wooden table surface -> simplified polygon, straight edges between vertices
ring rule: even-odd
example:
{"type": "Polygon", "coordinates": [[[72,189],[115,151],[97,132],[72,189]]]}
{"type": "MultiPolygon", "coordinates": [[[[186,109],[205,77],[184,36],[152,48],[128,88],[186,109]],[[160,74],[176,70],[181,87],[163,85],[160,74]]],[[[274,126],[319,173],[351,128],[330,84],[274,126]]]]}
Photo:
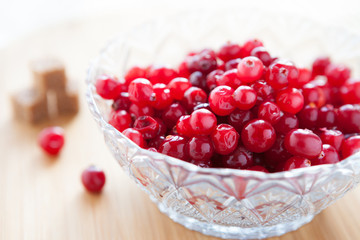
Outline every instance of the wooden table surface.
{"type": "MultiPolygon", "coordinates": [[[[171,221],[167,216],[163,215],[142,191],[128,178],[115,161],[105,145],[101,135],[87,108],[84,97],[84,80],[89,60],[96,55],[105,42],[120,30],[125,30],[138,23],[135,14],[131,24],[123,24],[122,28],[118,30],[113,17],[95,17],[84,20],[77,20],[46,28],[25,37],[13,43],[5,49],[0,50],[0,150],[2,156],[0,160],[0,239],[34,239],[38,240],[69,239],[87,239],[162,240],[199,239],[206,240],[215,239],[187,229],[171,221]],[[42,55],[54,55],[63,59],[67,65],[68,74],[81,85],[81,111],[76,117],[68,119],[60,119],[55,122],[47,123],[35,127],[13,121],[8,94],[31,84],[28,61],[42,55]],[[37,145],[36,138],[39,131],[45,126],[55,124],[63,126],[66,132],[66,144],[60,156],[56,158],[50,158],[43,154],[37,145]],[[83,169],[93,163],[103,168],[108,179],[103,192],[99,195],[92,195],[83,190],[80,180],[80,175],[83,169]]],[[[297,230],[275,239],[287,240],[304,239],[333,240],[360,239],[360,188],[357,188],[314,218],[312,222],[297,230]]],[[[117,16],[118,23],[127,20],[117,16]]]]}

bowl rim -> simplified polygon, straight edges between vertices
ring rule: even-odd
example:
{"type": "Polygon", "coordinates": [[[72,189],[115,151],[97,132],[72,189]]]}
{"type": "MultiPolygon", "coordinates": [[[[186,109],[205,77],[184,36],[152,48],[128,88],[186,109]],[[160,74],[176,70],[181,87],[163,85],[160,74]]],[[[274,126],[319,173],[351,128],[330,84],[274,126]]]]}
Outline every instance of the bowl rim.
{"type": "MultiPolygon", "coordinates": [[[[95,101],[95,87],[92,81],[92,76],[100,61],[107,53],[111,48],[121,42],[125,41],[127,35],[137,31],[149,25],[155,24],[160,21],[158,19],[137,26],[130,30],[122,32],[115,37],[108,41],[97,56],[91,60],[86,73],[86,101],[94,118],[102,128],[108,129],[112,131],[116,139],[125,139],[126,143],[136,150],[136,154],[140,153],[140,154],[148,156],[154,161],[162,161],[171,166],[175,166],[187,171],[199,174],[216,175],[220,177],[235,176],[244,178],[265,179],[275,180],[278,179],[289,179],[303,177],[301,176],[315,175],[321,172],[332,172],[338,169],[345,169],[354,161],[360,161],[360,151],[337,163],[312,166],[311,167],[295,169],[287,171],[268,173],[258,171],[254,171],[242,169],[218,168],[203,168],[185,161],[169,156],[156,152],[149,151],[140,147],[108,123],[102,115],[95,101]]],[[[306,18],[301,16],[296,16],[297,18],[313,22],[321,26],[323,24],[306,18]]],[[[344,28],[336,27],[344,31],[346,31],[349,35],[360,37],[356,34],[348,31],[344,28]]],[[[101,99],[104,101],[109,101],[107,100],[101,99]]]]}

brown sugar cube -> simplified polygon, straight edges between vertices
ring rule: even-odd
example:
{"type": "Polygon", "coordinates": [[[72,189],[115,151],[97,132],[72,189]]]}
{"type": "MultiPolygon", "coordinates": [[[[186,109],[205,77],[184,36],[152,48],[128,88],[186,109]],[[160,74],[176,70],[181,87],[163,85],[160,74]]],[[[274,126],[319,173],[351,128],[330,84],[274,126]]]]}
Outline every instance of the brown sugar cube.
{"type": "Polygon", "coordinates": [[[45,94],[48,90],[57,91],[65,91],[66,85],[66,79],[65,68],[62,62],[55,58],[44,58],[33,62],[30,66],[33,72],[34,79],[35,83],[35,88],[45,94]]]}
{"type": "Polygon", "coordinates": [[[69,83],[65,91],[61,92],[60,91],[56,92],[56,96],[57,110],[58,115],[62,115],[73,114],[77,113],[79,110],[79,103],[78,90],[75,84],[71,83],[69,83]]]}
{"type": "Polygon", "coordinates": [[[14,94],[11,98],[15,117],[20,120],[35,124],[44,120],[48,119],[48,107],[47,100],[45,95],[41,94],[35,89],[27,89],[14,94]]]}

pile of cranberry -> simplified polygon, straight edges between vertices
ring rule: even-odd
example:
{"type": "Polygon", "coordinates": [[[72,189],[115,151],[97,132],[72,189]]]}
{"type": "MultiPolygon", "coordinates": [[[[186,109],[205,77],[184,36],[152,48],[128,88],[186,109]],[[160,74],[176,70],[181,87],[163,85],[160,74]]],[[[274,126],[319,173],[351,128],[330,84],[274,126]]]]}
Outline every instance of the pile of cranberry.
{"type": "Polygon", "coordinates": [[[312,69],[297,67],[291,62],[271,56],[260,40],[250,39],[242,45],[230,42],[225,43],[218,52],[208,49],[189,53],[177,68],[171,68],[164,66],[152,65],[145,68],[137,66],[130,68],[122,79],[105,75],[98,78],[95,91],[103,98],[113,100],[109,123],[142,148],[172,156],[202,167],[245,169],[267,172],[276,172],[322,164],[336,163],[360,150],[360,104],[360,81],[350,78],[351,70],[342,64],[332,63],[328,57],[319,57],[313,62],[312,69]]]}

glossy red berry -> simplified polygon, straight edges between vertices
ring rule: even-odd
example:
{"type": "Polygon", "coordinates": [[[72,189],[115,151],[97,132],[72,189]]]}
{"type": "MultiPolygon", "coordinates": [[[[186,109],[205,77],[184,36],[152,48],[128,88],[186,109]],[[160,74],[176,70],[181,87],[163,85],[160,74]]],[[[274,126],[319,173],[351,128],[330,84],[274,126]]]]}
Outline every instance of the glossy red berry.
{"type": "Polygon", "coordinates": [[[284,142],[285,147],[291,154],[296,155],[310,159],[316,158],[321,152],[322,150],[322,142],[320,138],[310,130],[304,129],[295,129],[286,134],[284,142]]]}
{"type": "Polygon", "coordinates": [[[242,81],[238,78],[237,69],[232,69],[227,71],[216,80],[217,86],[228,86],[234,89],[235,89],[241,85],[242,85],[242,81]]]}
{"type": "Polygon", "coordinates": [[[242,129],[245,124],[256,117],[255,116],[250,110],[244,111],[239,109],[235,109],[227,118],[228,123],[236,129],[236,131],[241,132],[242,129]]]}
{"type": "Polygon", "coordinates": [[[93,166],[90,166],[82,172],[81,179],[83,185],[87,190],[88,191],[93,193],[97,193],[101,191],[105,183],[106,179],[105,175],[103,171],[97,167],[92,165],[93,166]]]}
{"type": "Polygon", "coordinates": [[[241,138],[243,143],[246,148],[253,152],[259,153],[264,152],[268,150],[272,147],[275,142],[276,138],[276,134],[274,129],[270,123],[266,121],[258,119],[254,119],[245,125],[241,133],[241,138]]]}
{"type": "Polygon", "coordinates": [[[264,66],[269,66],[271,64],[272,60],[272,58],[269,53],[264,47],[260,46],[255,48],[251,51],[251,56],[257,57],[257,58],[261,60],[264,66]]]}
{"type": "Polygon", "coordinates": [[[323,75],[325,74],[325,70],[327,67],[331,62],[329,57],[325,56],[320,56],[322,57],[318,57],[313,63],[312,68],[312,75],[315,76],[319,75],[323,75]]]}
{"type": "Polygon", "coordinates": [[[165,84],[158,84],[160,83],[153,85],[153,93],[150,99],[150,104],[153,108],[158,110],[162,110],[170,106],[173,101],[173,99],[169,89],[167,88],[165,84]]]}
{"type": "Polygon", "coordinates": [[[290,158],[284,163],[283,169],[284,171],[288,171],[294,169],[308,167],[312,166],[311,165],[311,161],[308,159],[304,157],[299,156],[295,156],[290,158]]]}
{"type": "Polygon", "coordinates": [[[246,57],[241,60],[237,67],[237,73],[238,77],[242,82],[246,83],[250,83],[254,82],[258,80],[262,77],[264,66],[262,62],[259,58],[251,56],[250,57],[246,57]]]}
{"type": "Polygon", "coordinates": [[[248,86],[240,86],[234,91],[233,96],[235,105],[238,109],[243,110],[248,110],[252,108],[256,104],[257,96],[256,91],[252,88],[248,86]]]}
{"type": "Polygon", "coordinates": [[[310,82],[312,76],[311,75],[311,71],[306,68],[298,68],[299,73],[297,81],[289,82],[289,86],[292,87],[297,88],[301,88],[306,84],[310,82]]]}
{"type": "Polygon", "coordinates": [[[122,88],[121,83],[116,79],[118,78],[108,76],[106,75],[101,75],[97,80],[95,85],[97,94],[98,94],[104,99],[116,99],[120,94],[122,90],[122,88]]]}
{"type": "Polygon", "coordinates": [[[214,51],[207,49],[205,49],[192,56],[188,56],[187,59],[187,67],[191,73],[198,71],[202,72],[203,74],[207,74],[216,69],[217,68],[217,64],[216,55],[214,51]]]}
{"type": "Polygon", "coordinates": [[[304,103],[307,104],[313,103],[314,104],[318,107],[320,108],[321,107],[326,103],[326,97],[323,89],[320,87],[311,82],[309,83],[304,85],[302,89],[302,93],[304,98],[304,103]]]}
{"type": "Polygon", "coordinates": [[[256,39],[250,39],[246,41],[242,47],[241,52],[240,58],[244,58],[251,55],[252,50],[257,47],[262,47],[263,45],[263,44],[260,40],[256,39]]]}
{"type": "Polygon", "coordinates": [[[325,72],[325,74],[327,78],[330,85],[333,86],[338,87],[344,84],[346,80],[350,79],[351,71],[349,68],[342,64],[330,64],[326,67],[325,72]]]}
{"type": "Polygon", "coordinates": [[[133,127],[141,133],[144,139],[151,139],[155,138],[158,134],[159,130],[159,123],[153,118],[149,116],[140,116],[135,120],[134,125],[133,127]]]}
{"type": "Polygon", "coordinates": [[[186,150],[188,154],[189,157],[194,160],[202,160],[202,161],[211,159],[211,156],[212,158],[214,152],[214,148],[210,139],[208,136],[199,136],[197,137],[192,137],[188,142],[186,146],[186,150]]]}
{"type": "Polygon", "coordinates": [[[359,104],[360,102],[360,81],[358,80],[353,80],[345,83],[340,89],[341,98],[344,104],[359,104]]]}
{"type": "Polygon", "coordinates": [[[273,125],[274,124],[275,124],[280,120],[281,116],[281,111],[279,107],[274,103],[270,102],[265,102],[261,104],[258,109],[258,118],[266,121],[273,125]]]}
{"type": "Polygon", "coordinates": [[[254,166],[247,168],[247,170],[252,171],[257,171],[266,173],[270,173],[269,172],[265,167],[258,165],[254,165],[254,166]]]}
{"type": "Polygon", "coordinates": [[[211,135],[211,139],[213,143],[214,147],[216,153],[224,155],[227,155],[233,152],[236,148],[238,146],[239,136],[238,132],[231,126],[227,124],[221,124],[216,127],[216,128],[211,135]]]}
{"type": "Polygon", "coordinates": [[[217,119],[215,115],[213,113],[206,109],[200,109],[191,113],[189,123],[194,135],[210,135],[215,129],[217,125],[217,119]]]}
{"type": "Polygon", "coordinates": [[[188,79],[180,77],[179,78],[175,78],[169,82],[168,86],[167,86],[170,90],[172,97],[177,100],[181,100],[184,96],[184,94],[191,86],[191,84],[188,79]]]}
{"type": "Polygon", "coordinates": [[[315,106],[316,105],[312,103],[308,105],[307,105],[299,112],[297,116],[299,120],[299,124],[300,128],[305,128],[312,129],[316,127],[317,125],[319,113],[319,109],[315,106]]]}
{"type": "Polygon", "coordinates": [[[294,115],[289,113],[283,113],[279,120],[274,126],[274,127],[278,133],[285,134],[286,134],[293,129],[297,129],[299,126],[299,122],[298,118],[294,115]]]}
{"type": "Polygon", "coordinates": [[[178,119],[186,113],[185,109],[183,108],[181,104],[177,103],[173,103],[166,109],[162,112],[162,119],[167,127],[167,128],[171,129],[177,123],[178,119]]]}
{"type": "Polygon", "coordinates": [[[173,69],[168,67],[162,66],[152,66],[149,70],[148,74],[148,78],[152,84],[161,83],[167,84],[173,79],[177,77],[178,77],[178,73],[173,69]]]}
{"type": "Polygon", "coordinates": [[[191,73],[188,68],[187,66],[187,62],[186,60],[182,62],[181,62],[178,68],[178,76],[183,78],[187,78],[189,77],[191,73]]]}
{"type": "Polygon", "coordinates": [[[360,136],[354,136],[344,140],[344,141],[342,145],[341,152],[343,160],[344,159],[360,151],[360,136]]]}
{"type": "Polygon", "coordinates": [[[132,121],[131,115],[126,111],[124,110],[121,110],[117,111],[113,111],[110,116],[109,123],[111,125],[121,132],[127,128],[131,127],[132,121]]]}
{"type": "Polygon", "coordinates": [[[271,64],[267,69],[265,77],[267,82],[273,89],[278,90],[288,86],[289,83],[297,82],[299,73],[298,70],[291,62],[287,61],[282,61],[278,60],[271,64]]]}
{"type": "Polygon", "coordinates": [[[135,117],[135,119],[141,116],[146,116],[144,115],[152,116],[154,115],[154,111],[152,107],[148,106],[139,106],[138,104],[132,103],[129,108],[129,112],[134,119],[135,117]]]}
{"type": "Polygon", "coordinates": [[[217,52],[218,59],[219,57],[222,61],[226,62],[233,59],[240,58],[241,54],[241,49],[240,45],[237,44],[229,41],[230,42],[227,42],[223,45],[220,48],[218,54],[217,52]]]}
{"type": "Polygon", "coordinates": [[[176,125],[176,127],[177,131],[180,136],[191,137],[195,134],[194,133],[190,125],[190,115],[184,115],[180,117],[176,125]]]}
{"type": "Polygon", "coordinates": [[[282,111],[287,112],[293,114],[300,112],[304,105],[304,98],[302,94],[298,89],[294,88],[286,88],[286,89],[279,91],[276,97],[276,102],[279,107],[282,111]]]}
{"type": "Polygon", "coordinates": [[[322,128],[332,128],[336,126],[337,124],[338,113],[337,109],[335,109],[333,105],[327,104],[319,109],[318,119],[317,122],[317,127],[322,128]]]}
{"type": "Polygon", "coordinates": [[[184,94],[184,99],[183,97],[182,103],[186,109],[190,112],[192,111],[194,107],[200,103],[205,103],[207,100],[207,96],[206,92],[202,89],[197,87],[190,87],[184,94]]]}
{"type": "Polygon", "coordinates": [[[49,127],[44,129],[39,133],[38,138],[38,142],[40,146],[47,154],[52,155],[58,155],[61,150],[64,144],[64,130],[60,127],[49,127]]]}
{"type": "Polygon", "coordinates": [[[128,138],[140,147],[143,148],[146,146],[145,141],[141,133],[137,130],[133,128],[126,128],[122,133],[128,138]]]}
{"type": "Polygon", "coordinates": [[[209,97],[209,101],[210,107],[215,114],[221,116],[225,116],[230,114],[235,109],[235,105],[233,97],[234,90],[230,87],[226,86],[218,86],[211,91],[209,97]]]}
{"type": "Polygon", "coordinates": [[[173,157],[183,160],[187,160],[188,156],[186,155],[186,151],[185,147],[187,143],[187,142],[183,137],[171,135],[168,135],[160,146],[158,150],[158,152],[173,157]]]}
{"type": "Polygon", "coordinates": [[[322,141],[323,144],[328,144],[332,146],[339,152],[341,148],[342,142],[343,144],[344,137],[343,133],[341,131],[335,130],[321,129],[320,137],[322,141]]]}
{"type": "Polygon", "coordinates": [[[225,71],[228,71],[233,69],[237,69],[238,64],[241,62],[241,58],[236,58],[238,59],[233,59],[229,61],[228,60],[225,64],[225,71]]]}
{"type": "Polygon", "coordinates": [[[202,88],[200,89],[207,90],[206,75],[199,71],[195,71],[189,76],[189,80],[192,86],[202,88]]]}
{"type": "Polygon", "coordinates": [[[322,149],[322,151],[319,156],[311,161],[312,165],[330,164],[334,164],[340,161],[340,158],[338,153],[336,149],[332,146],[328,144],[323,144],[322,149]]]}
{"type": "Polygon", "coordinates": [[[130,83],[128,91],[129,95],[129,98],[132,102],[140,105],[143,106],[149,103],[152,95],[153,93],[153,87],[149,80],[143,78],[139,78],[134,80],[130,83]]]}
{"type": "Polygon", "coordinates": [[[210,91],[214,89],[217,85],[217,79],[219,79],[224,73],[224,71],[222,70],[216,69],[218,70],[215,70],[209,73],[206,78],[207,89],[211,90],[210,91]]]}
{"type": "Polygon", "coordinates": [[[265,162],[269,169],[274,170],[280,162],[284,162],[292,156],[292,154],[287,151],[284,146],[284,136],[278,136],[276,139],[275,143],[273,145],[269,150],[264,153],[264,158],[265,162]]]}
{"type": "Polygon", "coordinates": [[[246,169],[254,165],[253,157],[253,153],[248,150],[244,147],[242,146],[238,146],[234,152],[229,155],[222,156],[221,160],[222,164],[222,166],[226,168],[241,169],[246,169]]]}
{"type": "Polygon", "coordinates": [[[151,149],[152,148],[158,149],[160,146],[165,140],[165,136],[161,135],[158,136],[150,141],[149,141],[148,145],[151,149]]]}
{"type": "Polygon", "coordinates": [[[139,78],[146,78],[146,69],[143,68],[138,66],[133,66],[127,71],[124,77],[127,84],[128,85],[129,85],[131,81],[136,79],[139,78]]]}
{"type": "Polygon", "coordinates": [[[131,102],[129,98],[129,94],[126,92],[122,92],[114,101],[112,105],[112,109],[115,111],[122,110],[129,110],[129,108],[131,104],[131,102]]]}
{"type": "Polygon", "coordinates": [[[257,95],[257,103],[260,104],[265,101],[274,101],[274,99],[275,99],[273,95],[274,93],[274,89],[264,81],[263,80],[259,80],[252,84],[251,87],[256,91],[257,95]]]}
{"type": "Polygon", "coordinates": [[[338,126],[343,132],[344,133],[359,133],[360,131],[360,105],[352,105],[348,104],[340,107],[338,113],[338,126]]]}

